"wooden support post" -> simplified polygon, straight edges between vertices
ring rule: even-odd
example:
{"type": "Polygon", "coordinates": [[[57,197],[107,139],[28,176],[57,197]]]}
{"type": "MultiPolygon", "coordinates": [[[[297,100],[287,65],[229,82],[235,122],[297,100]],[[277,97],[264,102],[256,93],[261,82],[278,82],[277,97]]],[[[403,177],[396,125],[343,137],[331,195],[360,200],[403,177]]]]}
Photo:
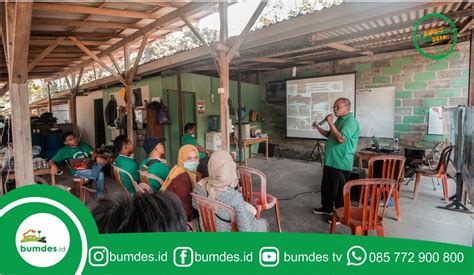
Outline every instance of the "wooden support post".
{"type": "Polygon", "coordinates": [[[14,3],[5,3],[7,16],[6,20],[8,29],[7,33],[8,55],[6,59],[11,61],[9,64],[9,80],[11,107],[11,118],[13,146],[15,169],[15,178],[17,187],[35,183],[34,181],[32,144],[28,88],[28,56],[33,6],[33,2],[18,2],[14,3]]]}
{"type": "Polygon", "coordinates": [[[134,141],[133,118],[133,113],[134,113],[132,101],[133,101],[133,92],[132,90],[133,88],[131,84],[127,84],[125,87],[126,99],[126,103],[127,123],[127,135],[130,140],[134,141]]]}
{"type": "MultiPolygon", "coordinates": [[[[221,49],[220,48],[219,57],[220,85],[221,90],[220,97],[220,109],[221,131],[222,149],[230,152],[230,144],[228,126],[229,113],[228,110],[229,86],[229,63],[226,57],[227,52],[221,49]]],[[[219,3],[220,27],[220,44],[227,45],[228,35],[228,3],[226,2],[219,3]]]]}
{"type": "Polygon", "coordinates": [[[48,101],[48,112],[52,113],[52,109],[51,96],[51,82],[48,81],[47,85],[48,101]]]}
{"type": "Polygon", "coordinates": [[[240,114],[241,98],[241,72],[239,68],[238,75],[238,85],[237,89],[238,95],[237,93],[238,103],[237,111],[238,123],[238,136],[239,160],[239,164],[242,165],[243,155],[243,150],[246,150],[246,148],[242,148],[243,143],[242,140],[242,120],[240,114]]]}
{"type": "MultiPolygon", "coordinates": [[[[15,168],[15,174],[16,186],[18,187],[30,184],[34,184],[32,144],[30,118],[28,87],[28,82],[24,83],[12,83],[10,88],[12,136],[15,168]]],[[[27,71],[27,65],[23,68],[27,71]]]]}
{"type": "Polygon", "coordinates": [[[183,102],[182,97],[181,76],[181,73],[178,71],[177,70],[176,79],[177,83],[178,101],[178,111],[179,131],[179,137],[183,136],[184,132],[184,125],[183,121],[184,119],[182,106],[183,102]]]}
{"type": "Polygon", "coordinates": [[[474,37],[473,39],[474,33],[474,29],[471,29],[471,42],[470,51],[469,66],[470,64],[469,71],[469,81],[468,100],[468,106],[474,106],[474,64],[473,60],[474,54],[473,50],[474,44],[474,37]]]}
{"type": "MultiPolygon", "coordinates": [[[[77,80],[75,76],[72,76],[73,84],[72,88],[69,83],[70,91],[71,96],[69,109],[70,111],[70,116],[71,122],[73,126],[73,131],[76,136],[78,135],[77,118],[77,95],[82,77],[84,68],[81,68],[77,78],[77,80]]],[[[67,76],[66,79],[68,79],[67,76]]]]}

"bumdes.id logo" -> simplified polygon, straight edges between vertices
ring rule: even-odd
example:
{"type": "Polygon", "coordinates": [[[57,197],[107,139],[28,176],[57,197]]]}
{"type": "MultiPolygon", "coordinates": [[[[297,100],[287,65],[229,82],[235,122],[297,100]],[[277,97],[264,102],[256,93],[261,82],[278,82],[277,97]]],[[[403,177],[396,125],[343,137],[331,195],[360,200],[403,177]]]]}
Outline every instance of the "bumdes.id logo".
{"type": "Polygon", "coordinates": [[[55,216],[45,213],[40,213],[27,217],[20,225],[16,234],[16,246],[19,254],[28,264],[38,267],[49,267],[55,265],[63,259],[67,253],[70,241],[69,231],[63,222],[55,216]]]}

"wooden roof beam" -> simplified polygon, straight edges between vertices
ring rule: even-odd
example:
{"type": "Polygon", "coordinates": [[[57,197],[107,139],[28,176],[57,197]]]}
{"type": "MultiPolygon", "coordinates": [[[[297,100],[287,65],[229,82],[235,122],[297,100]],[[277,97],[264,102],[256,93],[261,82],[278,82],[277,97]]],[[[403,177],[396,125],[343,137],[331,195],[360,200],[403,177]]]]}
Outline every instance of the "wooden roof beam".
{"type": "MultiPolygon", "coordinates": [[[[178,9],[163,16],[159,19],[149,24],[113,45],[103,51],[97,55],[98,59],[104,57],[111,53],[123,47],[124,45],[132,43],[144,35],[155,31],[165,26],[179,21],[181,16],[187,16],[197,12],[201,9],[211,5],[215,5],[215,3],[203,2],[191,2],[178,9]]],[[[69,71],[75,71],[82,67],[88,66],[93,62],[90,59],[80,64],[75,66],[63,73],[67,73],[69,71]]]]}
{"type": "Polygon", "coordinates": [[[132,83],[135,76],[138,70],[139,63],[143,54],[145,48],[147,44],[148,38],[147,34],[146,36],[145,34],[140,45],[140,47],[133,65],[131,69],[127,78],[128,83],[132,83]]]}
{"type": "MultiPolygon", "coordinates": [[[[126,82],[123,77],[113,70],[106,64],[96,55],[89,50],[83,43],[76,38],[74,37],[69,37],[69,39],[73,41],[76,45],[79,48],[85,52],[91,58],[98,63],[106,70],[110,72],[115,78],[123,84],[126,85],[126,82]]],[[[80,67],[83,68],[85,67],[80,67]]]]}
{"type": "Polygon", "coordinates": [[[80,5],[61,4],[39,3],[35,3],[33,6],[35,10],[52,11],[60,12],[65,13],[70,13],[89,14],[116,17],[136,18],[143,19],[158,19],[162,16],[142,12],[132,11],[119,9],[101,8],[92,7],[80,5]]]}
{"type": "Polygon", "coordinates": [[[53,42],[39,55],[28,65],[28,71],[30,71],[38,64],[49,54],[50,54],[52,50],[58,46],[65,38],[66,37],[59,37],[53,42]]]}
{"type": "Polygon", "coordinates": [[[230,62],[234,56],[235,52],[238,51],[238,50],[247,37],[251,29],[260,15],[267,3],[268,2],[262,0],[259,5],[256,9],[244,28],[241,33],[236,40],[232,45],[230,50],[227,52],[226,57],[227,62],[230,62]]]}
{"type": "Polygon", "coordinates": [[[119,23],[110,22],[92,21],[71,20],[61,19],[33,19],[32,24],[36,26],[40,25],[53,26],[58,26],[58,25],[62,26],[71,27],[90,28],[113,29],[141,29],[143,26],[135,24],[119,23]]]}
{"type": "Polygon", "coordinates": [[[192,22],[185,17],[181,17],[181,18],[190,29],[197,37],[201,42],[204,45],[208,48],[212,55],[214,59],[218,59],[218,55],[214,48],[211,47],[204,38],[199,31],[195,27],[192,22]]]}
{"type": "Polygon", "coordinates": [[[75,37],[88,38],[103,38],[101,39],[109,38],[107,39],[116,38],[124,38],[127,36],[117,33],[113,33],[81,32],[76,32],[70,33],[72,32],[57,31],[59,32],[51,31],[32,31],[31,36],[32,39],[44,39],[44,37],[54,37],[67,36],[74,35],[75,37]]]}
{"type": "MultiPolygon", "coordinates": [[[[49,45],[56,40],[40,39],[31,39],[30,41],[30,45],[38,46],[49,45]]],[[[103,45],[111,45],[112,43],[113,42],[105,41],[85,40],[81,40],[84,45],[102,46],[103,45]]],[[[64,40],[59,41],[58,44],[59,45],[75,45],[73,42],[69,41],[62,39],[64,40]]]]}

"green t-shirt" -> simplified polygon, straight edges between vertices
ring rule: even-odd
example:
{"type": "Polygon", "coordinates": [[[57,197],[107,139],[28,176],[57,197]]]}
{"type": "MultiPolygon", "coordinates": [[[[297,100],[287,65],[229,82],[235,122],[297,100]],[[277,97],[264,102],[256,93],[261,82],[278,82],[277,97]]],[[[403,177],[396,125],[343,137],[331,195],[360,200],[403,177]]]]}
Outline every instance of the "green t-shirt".
{"type": "MultiPolygon", "coordinates": [[[[170,167],[163,163],[158,160],[158,161],[154,163],[150,166],[148,168],[146,171],[149,173],[159,177],[160,178],[164,181],[166,180],[170,171],[170,167]]],[[[150,179],[150,186],[154,192],[159,190],[161,186],[161,183],[153,179],[150,179]]],[[[149,158],[146,158],[140,165],[140,169],[145,165],[153,159],[149,158]]]]}
{"type": "MultiPolygon", "coordinates": [[[[181,141],[181,145],[187,145],[187,144],[195,146],[197,145],[197,139],[191,135],[185,134],[184,136],[183,134],[181,141]]],[[[200,159],[204,159],[206,156],[207,155],[203,152],[199,152],[199,157],[200,159]]]]}
{"type": "MultiPolygon", "coordinates": [[[[90,145],[84,143],[80,143],[77,147],[74,147],[66,146],[60,149],[52,159],[56,164],[60,164],[61,162],[72,159],[87,158],[91,157],[91,152],[93,151],[90,145]]],[[[70,168],[71,173],[74,174],[76,173],[76,170],[70,168]]]]}
{"type": "Polygon", "coordinates": [[[344,136],[346,140],[343,144],[339,143],[332,134],[328,138],[326,142],[325,151],[325,155],[324,164],[331,167],[342,170],[348,171],[352,171],[354,159],[355,152],[356,152],[359,135],[359,123],[351,112],[345,116],[338,118],[335,123],[336,128],[341,132],[342,136],[344,136]]]}
{"type": "MultiPolygon", "coordinates": [[[[113,165],[118,167],[126,171],[132,176],[134,181],[138,183],[140,179],[139,171],[138,173],[139,168],[136,162],[133,158],[122,155],[119,155],[115,160],[113,164],[113,165]]],[[[133,196],[135,195],[135,189],[129,177],[123,173],[120,173],[120,179],[122,183],[129,193],[133,196]]]]}

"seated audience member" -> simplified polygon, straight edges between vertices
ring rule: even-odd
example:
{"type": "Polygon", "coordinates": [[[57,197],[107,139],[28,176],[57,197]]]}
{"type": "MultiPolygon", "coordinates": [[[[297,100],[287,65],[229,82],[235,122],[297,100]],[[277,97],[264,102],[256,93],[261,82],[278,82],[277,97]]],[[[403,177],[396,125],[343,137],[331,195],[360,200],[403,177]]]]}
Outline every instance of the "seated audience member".
{"type": "Polygon", "coordinates": [[[184,211],[178,198],[173,194],[169,192],[157,192],[140,195],[133,198],[116,195],[116,196],[106,198],[99,201],[92,210],[92,214],[95,220],[100,233],[102,234],[113,233],[154,232],[183,232],[187,230],[186,220],[184,211]]]}
{"type": "MultiPolygon", "coordinates": [[[[168,177],[170,170],[165,159],[163,159],[164,153],[164,143],[165,139],[154,137],[149,137],[145,139],[143,146],[144,150],[148,156],[140,165],[140,170],[145,171],[149,173],[158,177],[164,181],[168,177]]],[[[154,191],[160,190],[161,186],[161,182],[154,179],[150,179],[149,181],[151,189],[154,191]]]]}
{"type": "MultiPolygon", "coordinates": [[[[221,150],[213,153],[210,158],[208,166],[209,170],[209,177],[199,181],[194,190],[194,193],[223,203],[235,209],[237,222],[238,230],[244,232],[265,232],[269,230],[265,220],[255,218],[255,208],[243,200],[242,194],[235,189],[238,185],[238,180],[236,170],[236,165],[228,152],[221,150]]],[[[215,212],[216,230],[220,232],[231,231],[230,216],[223,211],[221,213],[215,212]]],[[[193,205],[197,208],[196,202],[193,200],[193,205]]]]}
{"type": "Polygon", "coordinates": [[[180,148],[178,156],[178,162],[171,170],[168,177],[162,186],[160,191],[169,191],[175,193],[181,201],[187,217],[187,221],[190,222],[196,217],[192,205],[192,198],[191,194],[196,184],[196,171],[199,161],[198,151],[193,145],[185,145],[180,148]]]}
{"type": "MultiPolygon", "coordinates": [[[[131,157],[134,151],[134,147],[132,142],[126,135],[120,135],[115,138],[114,143],[114,148],[115,152],[119,154],[115,160],[113,165],[118,167],[128,172],[132,177],[135,182],[139,183],[140,179],[139,170],[138,166],[135,160],[131,157]]],[[[135,196],[136,191],[134,186],[129,177],[123,173],[119,173],[120,179],[125,188],[131,196],[135,196]]],[[[142,192],[152,192],[151,188],[146,184],[140,182],[139,187],[142,192]]]]}
{"type": "Polygon", "coordinates": [[[210,156],[210,152],[206,149],[198,144],[197,141],[196,135],[197,129],[195,124],[193,123],[187,123],[184,128],[185,133],[182,137],[181,141],[181,145],[187,145],[187,144],[195,146],[199,152],[199,165],[197,169],[197,171],[201,173],[203,177],[207,177],[208,175],[208,171],[207,164],[209,160],[208,157],[210,156]]]}
{"type": "Polygon", "coordinates": [[[103,166],[107,164],[107,160],[99,155],[94,151],[92,150],[91,146],[85,143],[80,143],[74,133],[70,132],[63,133],[63,141],[65,146],[59,150],[53,158],[49,161],[49,165],[51,168],[51,174],[56,175],[58,171],[57,163],[58,164],[66,160],[74,177],[83,178],[88,180],[86,187],[93,188],[90,184],[92,180],[95,182],[97,190],[97,197],[101,199],[104,195],[104,175],[102,171],[103,166]]]}

